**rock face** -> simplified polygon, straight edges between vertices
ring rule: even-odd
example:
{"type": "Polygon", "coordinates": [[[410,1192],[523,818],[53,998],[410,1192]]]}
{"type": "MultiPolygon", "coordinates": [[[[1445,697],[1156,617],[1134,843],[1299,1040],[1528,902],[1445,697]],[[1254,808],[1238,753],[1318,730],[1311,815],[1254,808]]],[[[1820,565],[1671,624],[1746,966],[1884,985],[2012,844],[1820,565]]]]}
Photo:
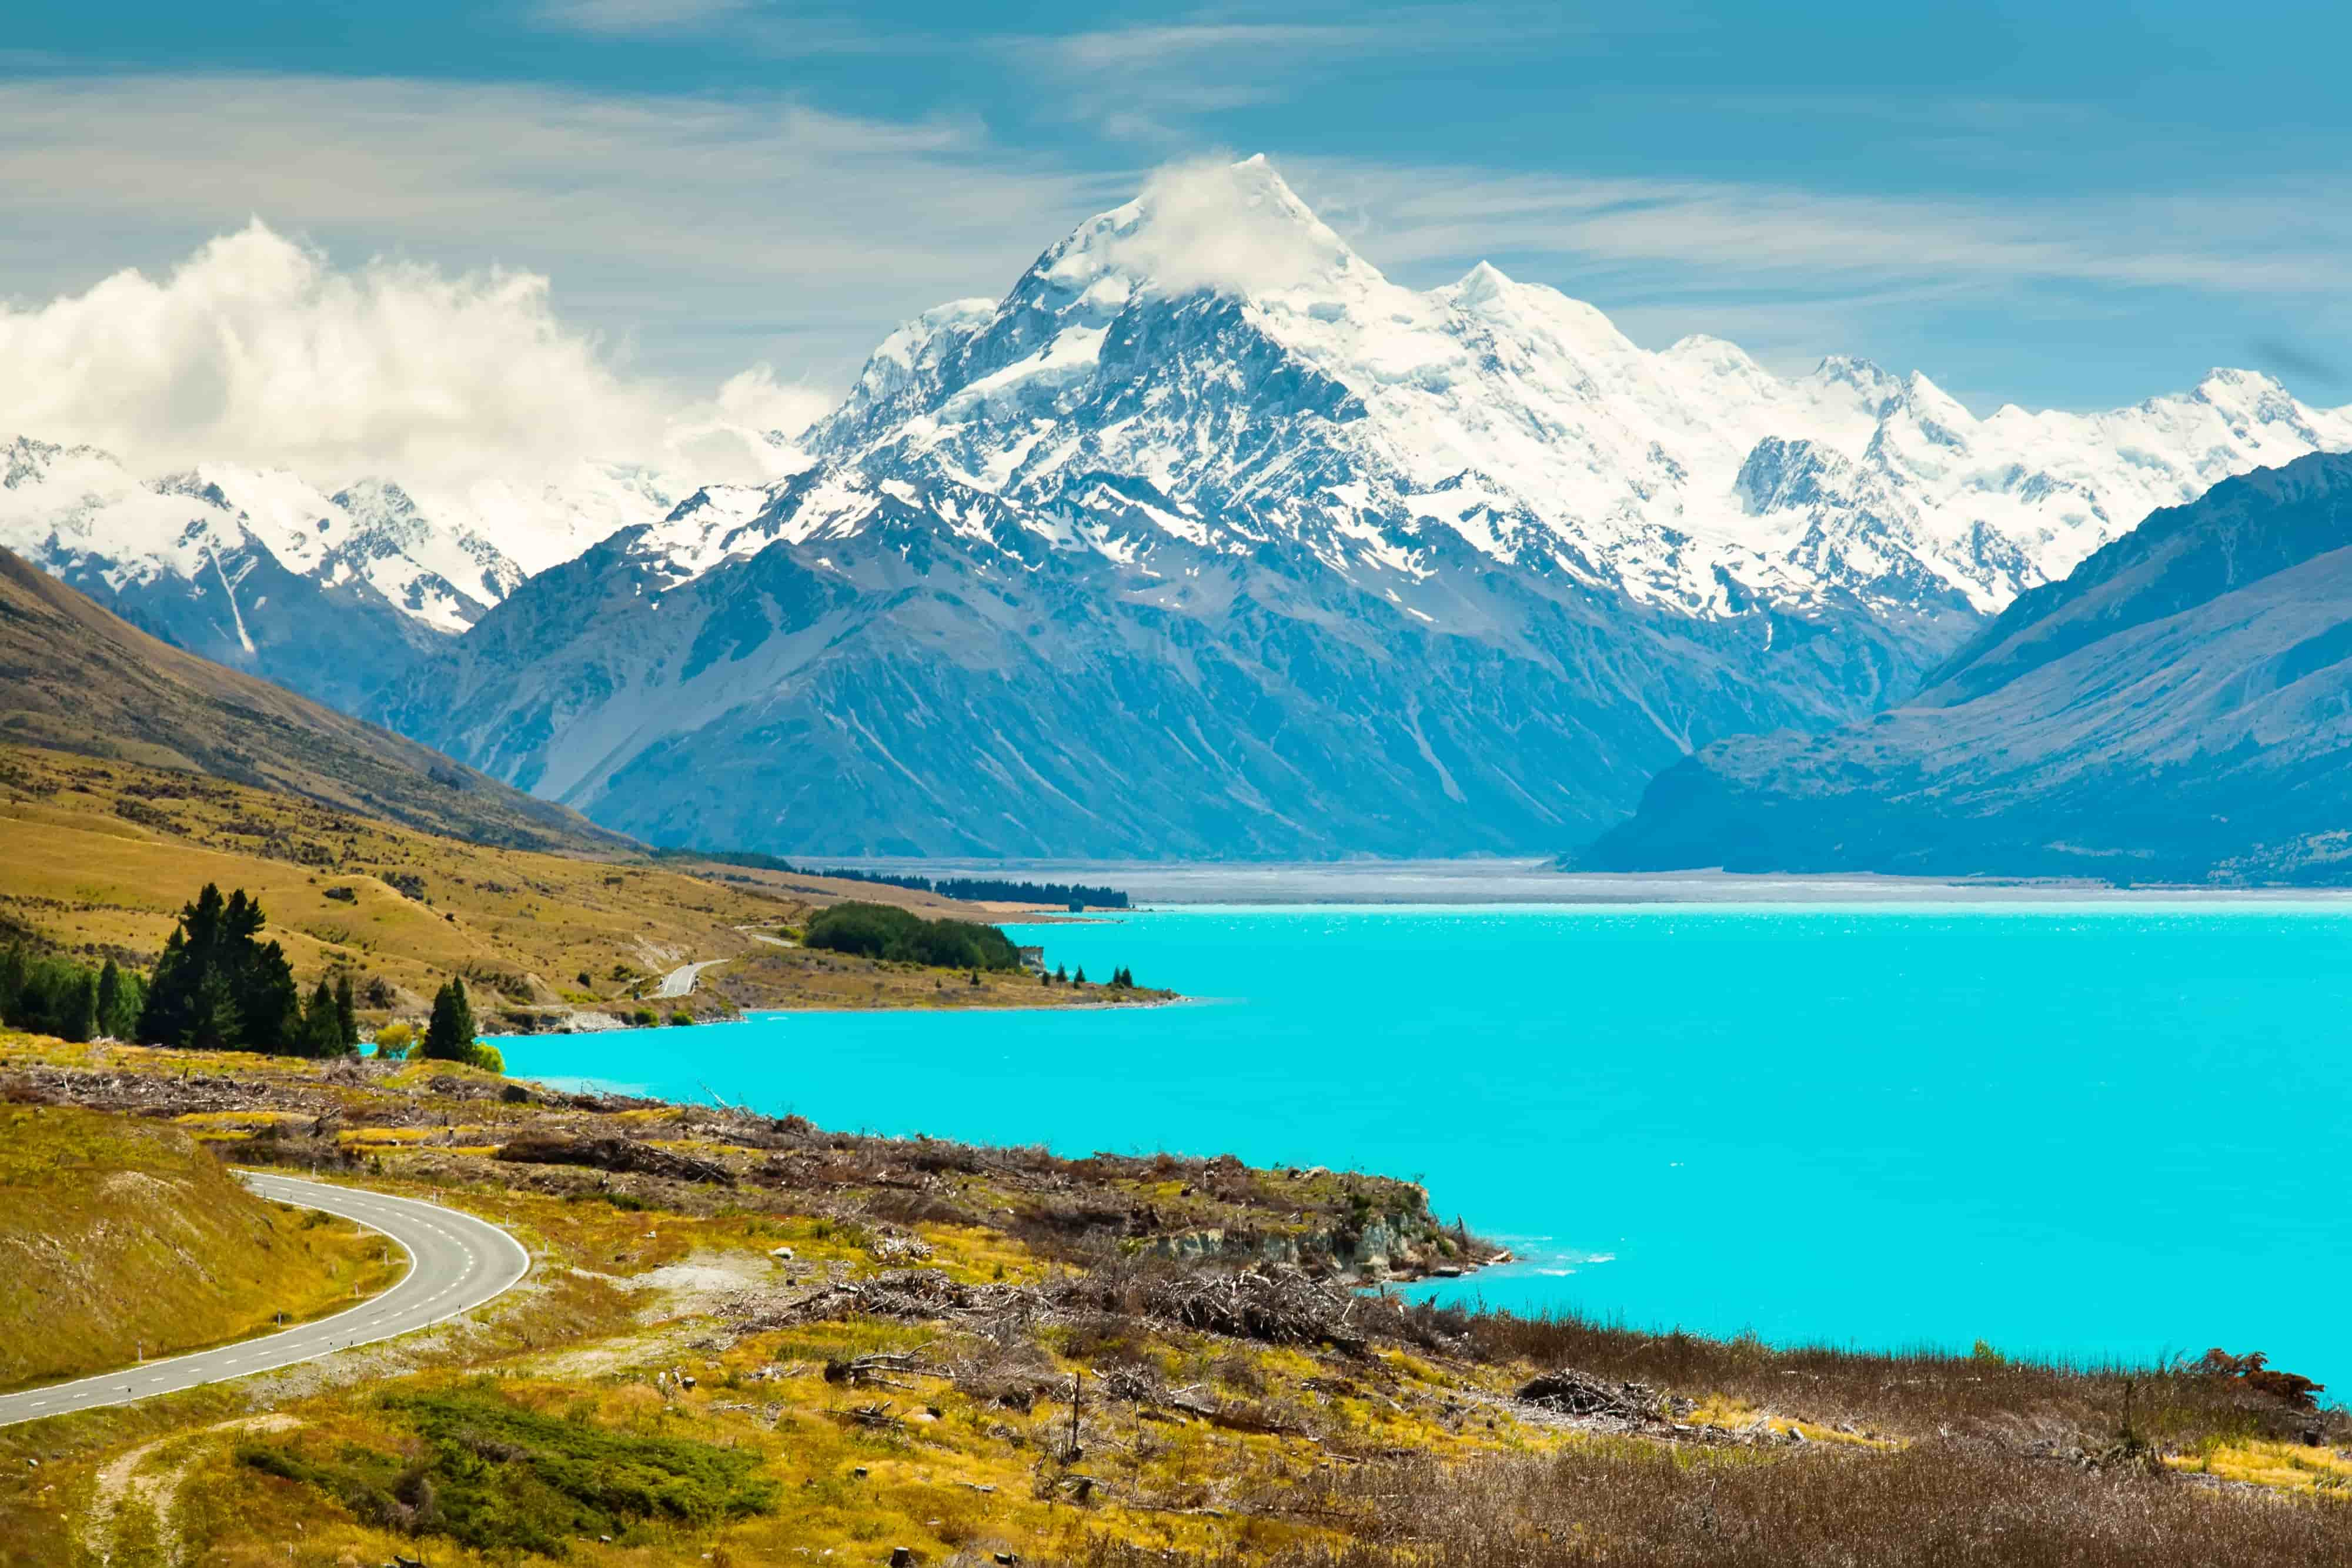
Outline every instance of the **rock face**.
{"type": "Polygon", "coordinates": [[[2352,882],[2352,457],[2316,455],[2225,482],[2194,503],[2160,511],[2060,581],[2026,593],[1935,674],[1921,695],[1864,724],[1811,737],[1785,733],[1722,742],[1662,773],[1634,816],[1576,859],[1589,869],[1640,870],[1712,865],[1755,871],[1861,870],[1941,874],[2086,874],[2127,880],[2352,882]]]}
{"type": "Polygon", "coordinates": [[[1590,307],[1485,267],[1426,294],[1390,284],[1255,159],[1184,193],[1158,192],[1091,221],[1043,255],[1003,298],[946,305],[887,339],[838,412],[804,437],[814,466],[768,489],[712,490],[534,579],[487,613],[385,711],[392,721],[500,775],[644,837],[803,853],[1262,857],[1556,849],[1622,819],[1653,773],[1720,736],[1775,727],[1836,728],[1907,694],[2016,593],[2063,573],[2147,511],[2265,460],[2352,444],[2352,417],[2307,410],[2263,379],[2219,371],[2193,393],[2095,418],[2004,411],[1979,422],[1927,382],[1841,359],[1786,382],[1711,339],[1645,353],[1590,307]]]}

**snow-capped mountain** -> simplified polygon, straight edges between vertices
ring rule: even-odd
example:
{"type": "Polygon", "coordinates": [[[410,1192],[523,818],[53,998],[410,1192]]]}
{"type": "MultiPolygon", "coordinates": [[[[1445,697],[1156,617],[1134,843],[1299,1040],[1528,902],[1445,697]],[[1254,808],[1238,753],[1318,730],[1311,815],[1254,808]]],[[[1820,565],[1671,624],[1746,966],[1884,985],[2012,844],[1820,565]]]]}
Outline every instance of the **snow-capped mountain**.
{"type": "Polygon", "coordinates": [[[1420,293],[1391,284],[1311,214],[1262,158],[1225,171],[1219,233],[1249,256],[1238,287],[1157,232],[1163,217],[1149,196],[1096,218],[1045,254],[1003,301],[958,300],[906,326],[881,344],[843,407],[803,439],[834,476],[772,526],[775,537],[802,539],[854,530],[876,511],[885,486],[933,482],[1003,500],[1056,545],[1091,549],[1150,573],[1154,551],[1171,540],[1234,554],[1274,538],[1303,543],[1337,570],[1382,574],[1402,597],[1431,572],[1431,539],[1450,533],[1497,565],[1569,579],[1696,615],[1723,615],[1756,600],[1791,608],[1846,598],[1891,606],[1945,601],[1990,613],[2026,588],[2057,577],[2153,508],[2187,500],[2229,475],[2352,444],[2352,410],[2312,411],[2263,376],[2217,371],[2191,392],[2092,416],[2003,409],[1980,421],[1918,373],[1902,381],[1861,360],[1832,359],[1793,381],[1773,377],[1729,342],[1690,337],[1655,354],[1637,348],[1592,307],[1481,265],[1454,285],[1420,293]]]}
{"type": "Polygon", "coordinates": [[[1930,382],[1842,358],[1788,380],[1708,338],[1645,352],[1591,307],[1481,266],[1455,285],[1419,293],[1383,278],[1255,158],[1176,199],[1151,194],[1093,220],[1045,252],[1003,298],[943,305],[887,338],[838,411],[802,437],[813,466],[765,489],[710,490],[523,585],[454,644],[394,716],[457,755],[646,837],[806,852],[1213,855],[1524,850],[1572,841],[1622,816],[1651,773],[1714,737],[1849,722],[1901,695],[2018,591],[2062,574],[2156,504],[2188,498],[2221,476],[2352,440],[2352,414],[2310,411],[2262,378],[2219,371],[2194,392],[2097,417],[2003,411],[1979,422],[1930,382]]]}
{"type": "Polygon", "coordinates": [[[449,493],[411,493],[392,481],[367,479],[328,494],[289,473],[215,462],[158,478],[142,478],[108,453],[19,438],[0,450],[0,543],[94,596],[145,628],[223,663],[247,667],[321,699],[353,708],[386,679],[403,676],[423,651],[467,627],[530,575],[571,557],[614,529],[664,516],[677,499],[673,486],[644,470],[584,468],[568,484],[529,493],[495,482],[449,493]]]}
{"type": "MultiPolygon", "coordinates": [[[[1904,695],[2017,595],[2059,578],[2155,507],[2183,503],[2229,476],[2352,444],[2352,411],[2308,409],[2266,377],[2217,371],[2192,391],[2102,414],[1970,413],[1928,381],[1839,357],[1790,378],[1708,337],[1645,351],[1590,306],[1485,267],[1428,292],[1391,283],[1255,159],[1154,187],[1053,245],[1001,298],[948,303],[888,335],[837,410],[797,441],[808,462],[767,486],[672,487],[655,476],[610,474],[543,497],[430,497],[376,486],[280,504],[261,483],[209,473],[76,513],[86,480],[0,516],[0,541],[40,532],[36,559],[101,578],[135,555],[220,626],[304,582],[414,653],[374,686],[331,695],[505,778],[649,838],[800,852],[1209,855],[1558,850],[1623,818],[1658,769],[1727,734],[1850,724],[1904,695]]],[[[331,625],[308,664],[349,660],[349,632],[331,625]]]]}

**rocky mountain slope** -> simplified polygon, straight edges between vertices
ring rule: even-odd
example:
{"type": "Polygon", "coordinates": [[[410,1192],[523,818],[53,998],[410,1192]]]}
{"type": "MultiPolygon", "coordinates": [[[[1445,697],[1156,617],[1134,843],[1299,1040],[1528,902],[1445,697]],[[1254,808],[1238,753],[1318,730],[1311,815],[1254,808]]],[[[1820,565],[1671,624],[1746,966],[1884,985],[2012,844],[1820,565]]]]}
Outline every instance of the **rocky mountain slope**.
{"type": "Polygon", "coordinates": [[[559,805],[534,799],[415,743],[150,637],[70,588],[0,549],[0,739],[156,767],[187,769],[285,792],[341,809],[485,843],[545,848],[610,849],[625,841],[559,805]]]}
{"type": "Polygon", "coordinates": [[[2132,880],[2352,882],[2352,457],[2329,454],[2226,481],[2195,503],[2158,512],[2061,581],[2026,594],[1935,675],[1922,695],[1866,723],[1816,736],[1780,734],[1721,742],[1660,775],[1633,820],[1602,837],[1579,862],[1608,871],[1713,865],[1756,871],[1866,870],[1947,874],[2088,874],[2132,880]]]}
{"type": "Polygon", "coordinates": [[[375,488],[295,497],[291,481],[223,473],[109,491],[96,455],[17,446],[0,534],[165,636],[279,676],[635,834],[794,853],[1263,856],[1551,850],[1622,821],[1657,769],[1727,734],[1837,728],[1906,695],[2018,595],[2057,579],[2146,516],[2237,473],[2352,444],[2352,412],[2308,409],[2264,377],[2217,371],[2191,392],[2094,416],[2002,409],[1979,420],[1927,380],[1840,358],[1787,380],[1711,338],[1644,351],[1590,306],[1485,267],[1425,293],[1391,284],[1255,160],[1170,175],[1048,248],[1001,299],[949,303],[887,337],[838,410],[800,439],[807,465],[766,486],[684,486],[610,474],[509,513],[375,488]]]}
{"type": "Polygon", "coordinates": [[[1786,382],[1711,339],[1645,353],[1590,307],[1486,267],[1426,294],[1393,286],[1315,217],[1260,159],[1103,214],[1045,253],[1002,300],[949,304],[886,340],[839,411],[803,437],[814,465],[769,488],[710,490],[528,582],[454,643],[390,713],[394,722],[502,776],[643,836],[808,852],[1263,856],[1522,850],[1586,836],[1623,817],[1653,772],[1715,737],[1764,727],[1833,728],[1904,695],[2016,593],[2060,575],[2154,506],[2183,500],[2228,473],[2352,442],[2352,413],[2310,411],[2261,377],[2218,371],[2192,393],[2095,417],[2003,411],[1979,422],[1927,382],[1840,360],[1786,382]]]}
{"type": "Polygon", "coordinates": [[[680,495],[677,486],[642,470],[590,468],[536,493],[493,482],[420,497],[387,480],[366,480],[327,493],[288,473],[219,463],[157,479],[142,478],[108,453],[19,437],[0,447],[0,544],[75,586],[150,632],[216,662],[249,671],[352,712],[364,711],[382,686],[405,677],[421,659],[526,579],[619,528],[663,516],[680,495]]]}

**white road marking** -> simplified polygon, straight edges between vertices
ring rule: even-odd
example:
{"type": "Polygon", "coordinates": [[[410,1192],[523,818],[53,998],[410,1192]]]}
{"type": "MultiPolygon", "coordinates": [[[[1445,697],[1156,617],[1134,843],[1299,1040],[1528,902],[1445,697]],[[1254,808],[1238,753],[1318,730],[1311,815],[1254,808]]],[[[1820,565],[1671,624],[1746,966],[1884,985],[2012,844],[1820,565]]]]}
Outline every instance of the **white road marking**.
{"type": "MultiPolygon", "coordinates": [[[[413,1307],[427,1312],[453,1293],[460,1293],[500,1273],[492,1257],[504,1259],[503,1277],[489,1289],[421,1322],[372,1329],[362,1336],[340,1341],[331,1338],[335,1325],[381,1324],[413,1309],[403,1294],[434,1282],[428,1275],[447,1272],[452,1260],[418,1238],[396,1236],[382,1226],[373,1226],[407,1256],[409,1270],[383,1295],[314,1324],[290,1326],[268,1338],[279,1348],[310,1353],[273,1360],[268,1350],[225,1356],[220,1348],[173,1358],[180,1366],[153,1375],[150,1388],[168,1384],[173,1390],[299,1364],[349,1348],[436,1326],[499,1296],[530,1271],[530,1254],[502,1228],[420,1201],[379,1195],[372,1201],[352,1197],[351,1188],[240,1171],[257,1194],[357,1220],[362,1214],[397,1216],[458,1249],[458,1278],[413,1307]],[[233,1372],[259,1359],[267,1365],[233,1372]]],[[[21,1421],[62,1401],[73,1408],[93,1408],[125,1403],[108,1382],[118,1371],[47,1388],[39,1400],[0,1394],[0,1427],[21,1421]]],[[[135,1396],[132,1385],[122,1385],[122,1395],[135,1396]]]]}

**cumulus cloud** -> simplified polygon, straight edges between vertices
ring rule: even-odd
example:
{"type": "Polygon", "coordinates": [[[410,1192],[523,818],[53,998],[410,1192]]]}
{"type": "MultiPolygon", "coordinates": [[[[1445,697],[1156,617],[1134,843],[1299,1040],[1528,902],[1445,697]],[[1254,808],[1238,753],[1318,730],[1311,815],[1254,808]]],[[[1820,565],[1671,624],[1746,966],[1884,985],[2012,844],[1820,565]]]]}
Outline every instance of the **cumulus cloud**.
{"type": "Polygon", "coordinates": [[[1100,250],[1106,260],[1148,277],[1156,288],[1172,295],[1203,287],[1244,294],[1274,292],[1324,277],[1349,262],[1346,246],[1289,189],[1262,157],[1237,162],[1223,159],[1192,160],[1163,166],[1152,174],[1133,207],[1133,217],[1107,237],[1100,250]]]}
{"type": "Polygon", "coordinates": [[[769,478],[779,462],[766,431],[797,432],[822,408],[814,392],[779,383],[765,366],[735,376],[709,399],[688,400],[654,381],[628,376],[595,336],[569,327],[552,309],[547,277],[498,267],[454,275],[420,263],[379,259],[346,271],[254,219],[244,230],[211,240],[160,279],[131,269],[43,305],[0,309],[0,431],[99,445],[151,472],[214,458],[293,469],[328,486],[371,474],[457,483],[494,476],[530,481],[588,458],[695,466],[698,478],[769,478]]]}

